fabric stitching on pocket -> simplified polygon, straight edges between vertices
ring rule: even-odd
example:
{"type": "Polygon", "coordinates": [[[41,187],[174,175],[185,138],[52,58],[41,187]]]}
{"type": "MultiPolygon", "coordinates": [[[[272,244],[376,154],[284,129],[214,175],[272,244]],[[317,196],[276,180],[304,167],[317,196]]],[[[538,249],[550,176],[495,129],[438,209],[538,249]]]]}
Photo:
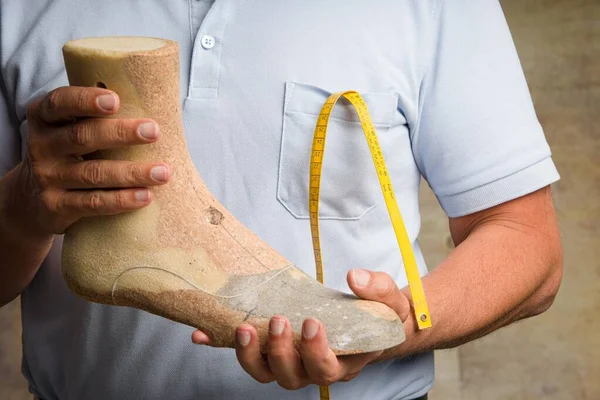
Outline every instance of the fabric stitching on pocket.
{"type": "MultiPolygon", "coordinates": [[[[330,116],[330,120],[335,120],[354,124],[361,125],[360,121],[350,120],[333,116],[330,116]]],[[[318,117],[318,115],[313,113],[306,112],[294,110],[288,110],[290,111],[286,111],[286,114],[292,113],[318,117]]],[[[392,125],[390,124],[378,123],[373,121],[373,125],[376,127],[388,128],[392,125]]]]}
{"type": "MultiPolygon", "coordinates": [[[[293,81],[291,82],[286,82],[285,107],[284,111],[289,112],[295,112],[306,113],[310,115],[318,116],[322,106],[326,99],[331,93],[319,87],[293,81]],[[310,101],[315,106],[313,111],[308,111],[296,108],[298,104],[293,108],[289,105],[290,101],[294,98],[297,91],[297,87],[302,88],[306,93],[312,90],[322,92],[322,103],[317,104],[312,98],[310,101]]],[[[387,92],[372,92],[368,93],[361,93],[366,100],[377,103],[386,102],[385,106],[378,107],[382,108],[394,102],[396,107],[391,107],[386,111],[384,115],[379,115],[377,111],[370,108],[371,116],[372,121],[377,125],[393,125],[394,113],[398,107],[399,98],[397,93],[387,92]]],[[[331,115],[331,119],[346,120],[335,116],[335,110],[338,110],[342,104],[338,103],[331,115]]],[[[358,117],[353,113],[356,118],[347,121],[354,122],[359,122],[358,117]]]]}

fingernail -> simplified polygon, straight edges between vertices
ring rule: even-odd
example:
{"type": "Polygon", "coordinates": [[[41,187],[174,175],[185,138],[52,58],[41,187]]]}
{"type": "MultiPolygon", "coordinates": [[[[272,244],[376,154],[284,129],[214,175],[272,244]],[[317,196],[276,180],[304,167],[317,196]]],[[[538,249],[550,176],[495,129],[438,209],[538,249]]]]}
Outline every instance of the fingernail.
{"type": "Polygon", "coordinates": [[[135,197],[138,202],[147,202],[149,199],[149,194],[148,190],[140,190],[135,192],[135,197]]]}
{"type": "Polygon", "coordinates": [[[283,331],[285,325],[285,321],[283,319],[279,318],[272,318],[270,322],[270,332],[275,335],[281,335],[283,331]]]}
{"type": "Polygon", "coordinates": [[[138,127],[138,134],[142,137],[149,140],[155,139],[158,135],[158,127],[156,123],[152,122],[147,122],[140,124],[138,127]]]}
{"type": "Polygon", "coordinates": [[[116,99],[114,95],[112,94],[104,94],[106,95],[101,95],[96,98],[97,105],[103,110],[106,111],[113,111],[116,105],[116,99]]]}
{"type": "Polygon", "coordinates": [[[238,330],[236,334],[236,339],[239,344],[243,347],[245,347],[249,344],[251,337],[249,332],[242,330],[238,330]]]}
{"type": "Polygon", "coordinates": [[[306,319],[303,325],[302,334],[305,339],[311,339],[315,337],[319,327],[319,322],[312,318],[307,318],[309,319],[306,319]]]}
{"type": "Polygon", "coordinates": [[[166,181],[168,177],[168,171],[166,167],[164,166],[156,166],[151,169],[151,178],[157,181],[166,181]]]}
{"type": "Polygon", "coordinates": [[[367,271],[359,269],[354,269],[352,272],[353,280],[355,285],[359,287],[363,287],[367,286],[370,280],[370,273],[367,271]]]}

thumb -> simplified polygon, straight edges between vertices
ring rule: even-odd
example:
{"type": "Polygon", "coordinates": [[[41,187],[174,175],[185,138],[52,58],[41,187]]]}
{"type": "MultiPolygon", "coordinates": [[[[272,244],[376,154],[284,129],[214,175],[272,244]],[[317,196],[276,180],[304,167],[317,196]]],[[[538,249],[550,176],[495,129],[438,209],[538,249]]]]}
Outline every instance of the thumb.
{"type": "Polygon", "coordinates": [[[398,287],[391,277],[387,273],[370,271],[359,269],[352,269],[347,276],[347,281],[352,291],[359,297],[365,300],[377,301],[386,305],[396,312],[402,321],[406,321],[410,311],[410,303],[408,299],[398,287]]]}

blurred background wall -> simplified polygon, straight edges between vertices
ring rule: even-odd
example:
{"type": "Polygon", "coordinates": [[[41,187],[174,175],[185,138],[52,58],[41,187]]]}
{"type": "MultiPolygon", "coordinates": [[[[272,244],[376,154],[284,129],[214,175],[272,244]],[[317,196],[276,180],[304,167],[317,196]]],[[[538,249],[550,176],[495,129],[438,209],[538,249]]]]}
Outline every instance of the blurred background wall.
{"type": "MultiPolygon", "coordinates": [[[[552,308],[541,316],[515,324],[486,337],[451,351],[437,352],[437,384],[431,397],[435,400],[455,399],[514,400],[544,399],[569,400],[600,400],[600,0],[502,0],[503,6],[526,74],[537,112],[553,152],[553,157],[562,178],[553,188],[565,253],[565,272],[560,292],[552,308]]],[[[432,195],[424,190],[423,202],[425,222],[421,241],[430,266],[437,265],[444,256],[446,222],[432,195]]]]}
{"type": "MultiPolygon", "coordinates": [[[[435,400],[527,400],[541,399],[564,400],[600,400],[600,0],[502,0],[502,4],[512,31],[529,84],[539,118],[544,128],[562,179],[553,188],[565,250],[565,274],[561,289],[553,307],[542,316],[521,322],[457,349],[437,352],[437,382],[431,398],[435,400]]],[[[0,309],[0,400],[31,400],[20,372],[20,319],[19,304],[18,300],[0,309]]],[[[437,265],[451,250],[446,218],[428,188],[424,184],[422,192],[423,230],[420,241],[430,267],[437,265]]]]}

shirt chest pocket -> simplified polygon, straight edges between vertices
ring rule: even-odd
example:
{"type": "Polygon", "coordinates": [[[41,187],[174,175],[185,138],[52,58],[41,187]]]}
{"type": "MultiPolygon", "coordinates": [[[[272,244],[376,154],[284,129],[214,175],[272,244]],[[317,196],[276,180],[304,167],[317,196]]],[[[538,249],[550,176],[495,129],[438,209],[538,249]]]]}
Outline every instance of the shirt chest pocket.
{"type": "MultiPolygon", "coordinates": [[[[381,194],[376,173],[364,134],[355,111],[347,100],[341,99],[332,112],[327,133],[321,181],[320,212],[320,219],[358,220],[374,207],[381,194]]],[[[285,90],[285,100],[277,192],[278,201],[295,217],[301,219],[309,218],[308,201],[310,156],[315,126],[321,108],[331,93],[317,87],[291,82],[287,82],[285,90]]],[[[393,126],[404,125],[406,122],[398,111],[398,97],[393,93],[362,93],[378,133],[378,137],[385,154],[387,152],[385,146],[391,144],[389,136],[393,126]]]]}

